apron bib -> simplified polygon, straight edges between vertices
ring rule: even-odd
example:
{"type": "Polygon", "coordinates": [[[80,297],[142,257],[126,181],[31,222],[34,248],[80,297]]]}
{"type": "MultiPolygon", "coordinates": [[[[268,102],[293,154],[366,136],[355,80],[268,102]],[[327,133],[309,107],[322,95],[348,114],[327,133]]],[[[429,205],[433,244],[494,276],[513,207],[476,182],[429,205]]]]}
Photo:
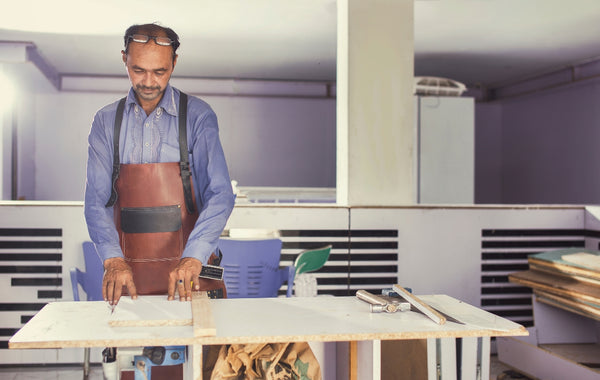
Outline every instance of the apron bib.
{"type": "Polygon", "coordinates": [[[120,133],[126,98],[120,99],[115,116],[113,150],[112,193],[105,207],[114,206],[114,219],[122,251],[126,260],[132,269],[137,291],[140,295],[155,294],[166,294],[168,290],[168,274],[179,262],[188,239],[198,217],[191,177],[187,147],[187,95],[180,92],[179,116],[179,134],[180,162],[140,164],[121,164],[119,147],[120,133]]]}

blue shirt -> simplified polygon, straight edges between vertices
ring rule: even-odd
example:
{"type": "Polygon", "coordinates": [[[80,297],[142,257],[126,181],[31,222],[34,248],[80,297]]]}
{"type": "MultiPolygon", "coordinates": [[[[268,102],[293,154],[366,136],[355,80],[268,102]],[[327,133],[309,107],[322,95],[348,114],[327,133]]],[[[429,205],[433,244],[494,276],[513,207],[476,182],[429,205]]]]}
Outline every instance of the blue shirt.
{"type": "MultiPolygon", "coordinates": [[[[208,103],[189,95],[187,125],[188,150],[195,194],[199,212],[199,217],[184,249],[183,256],[196,258],[205,263],[216,247],[218,239],[234,206],[234,197],[225,158],[219,138],[217,118],[208,103]]],[[[85,216],[90,237],[95,244],[100,257],[104,260],[115,257],[123,257],[113,217],[113,207],[104,207],[111,193],[114,123],[118,100],[98,111],[94,118],[88,139],[89,143],[85,195],[85,216]]],[[[136,100],[134,90],[130,89],[127,97],[120,136],[120,157],[123,164],[179,162],[178,116],[179,90],[168,85],[160,102],[150,115],[146,116],[145,112],[136,100]]]]}

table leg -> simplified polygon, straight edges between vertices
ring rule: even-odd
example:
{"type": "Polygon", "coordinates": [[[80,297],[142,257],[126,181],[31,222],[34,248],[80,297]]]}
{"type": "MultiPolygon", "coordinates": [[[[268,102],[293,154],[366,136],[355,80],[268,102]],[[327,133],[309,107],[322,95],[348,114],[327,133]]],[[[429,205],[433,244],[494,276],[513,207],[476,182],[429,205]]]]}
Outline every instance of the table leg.
{"type": "Polygon", "coordinates": [[[374,340],[372,341],[353,341],[349,342],[349,374],[348,378],[351,380],[381,380],[381,340],[374,340]]]}
{"type": "Polygon", "coordinates": [[[456,338],[440,338],[439,340],[441,356],[440,355],[441,377],[444,380],[456,380],[457,375],[456,360],[456,338]]]}
{"type": "Polygon", "coordinates": [[[183,370],[185,380],[202,380],[202,364],[203,356],[202,358],[203,349],[203,345],[188,345],[187,348],[187,355],[183,370]]]}
{"type": "Polygon", "coordinates": [[[428,380],[434,380],[440,378],[444,380],[456,380],[457,376],[456,355],[456,342],[455,338],[427,338],[427,350],[428,380]]]}
{"type": "Polygon", "coordinates": [[[427,338],[427,376],[428,380],[434,380],[438,379],[438,371],[437,348],[437,339],[433,338],[427,338]]]}
{"type": "Polygon", "coordinates": [[[462,338],[461,361],[460,366],[461,380],[477,380],[478,342],[479,338],[475,337],[466,337],[462,338]]]}
{"type": "Polygon", "coordinates": [[[481,380],[489,380],[490,370],[490,357],[491,337],[487,336],[481,338],[481,355],[480,360],[481,376],[481,380]]]}

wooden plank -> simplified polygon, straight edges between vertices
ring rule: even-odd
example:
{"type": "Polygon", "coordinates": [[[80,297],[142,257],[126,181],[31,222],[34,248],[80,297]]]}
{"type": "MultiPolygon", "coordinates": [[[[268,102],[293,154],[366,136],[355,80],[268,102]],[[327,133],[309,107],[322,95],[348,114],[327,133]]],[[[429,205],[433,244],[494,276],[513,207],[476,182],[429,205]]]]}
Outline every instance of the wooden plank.
{"type": "Polygon", "coordinates": [[[510,274],[508,279],[512,282],[517,283],[539,290],[567,297],[575,297],[589,302],[600,303],[600,287],[562,276],[556,276],[543,272],[529,270],[510,274]]]}
{"type": "Polygon", "coordinates": [[[544,262],[540,262],[533,260],[528,261],[529,269],[546,273],[557,276],[562,276],[580,281],[589,283],[596,286],[600,286],[600,278],[598,279],[588,276],[584,276],[579,273],[575,271],[562,270],[557,266],[550,263],[544,262]]]}
{"type": "Polygon", "coordinates": [[[129,297],[122,297],[110,318],[108,322],[109,326],[116,327],[138,327],[161,326],[188,326],[192,324],[192,316],[189,301],[169,301],[166,296],[141,296],[134,300],[129,297]]]}
{"type": "Polygon", "coordinates": [[[576,248],[571,249],[557,250],[544,252],[529,256],[528,261],[532,270],[534,266],[545,268],[548,270],[565,273],[565,274],[579,276],[584,278],[588,278],[593,280],[600,281],[600,272],[588,268],[574,263],[570,263],[562,259],[562,255],[567,255],[575,253],[584,253],[596,255],[600,254],[598,251],[587,250],[576,248]]]}
{"type": "Polygon", "coordinates": [[[412,294],[398,284],[393,285],[393,289],[402,297],[408,302],[415,307],[421,312],[438,324],[442,325],[446,322],[446,318],[444,316],[428,305],[416,296],[412,294]]]}
{"type": "Polygon", "coordinates": [[[586,302],[575,298],[562,297],[545,291],[536,290],[535,293],[538,301],[545,303],[552,306],[556,307],[590,318],[600,321],[600,306],[595,304],[586,302]]]}
{"type": "Polygon", "coordinates": [[[195,337],[208,336],[212,336],[216,335],[216,329],[212,312],[210,305],[210,301],[206,291],[201,291],[199,292],[192,292],[192,315],[194,335],[195,337]]]}
{"type": "Polygon", "coordinates": [[[594,254],[582,252],[567,254],[561,256],[563,260],[567,262],[572,264],[576,264],[583,267],[588,268],[597,272],[600,272],[600,256],[594,254]]]}

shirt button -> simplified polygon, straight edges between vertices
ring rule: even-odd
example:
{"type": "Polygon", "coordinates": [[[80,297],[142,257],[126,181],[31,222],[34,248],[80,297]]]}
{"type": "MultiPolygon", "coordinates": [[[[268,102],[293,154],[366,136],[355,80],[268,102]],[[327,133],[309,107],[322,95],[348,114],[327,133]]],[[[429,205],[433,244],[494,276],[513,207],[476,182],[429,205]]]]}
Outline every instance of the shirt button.
{"type": "Polygon", "coordinates": [[[137,105],[136,104],[134,110],[136,114],[139,113],[139,109],[137,105]]]}
{"type": "Polygon", "coordinates": [[[157,116],[160,116],[162,113],[162,108],[159,108],[157,111],[157,116]]]}
{"type": "Polygon", "coordinates": [[[149,123],[147,121],[145,124],[146,127],[149,127],[149,123]]]}
{"type": "Polygon", "coordinates": [[[145,144],[146,147],[149,147],[150,144],[147,142],[145,144]]]}

